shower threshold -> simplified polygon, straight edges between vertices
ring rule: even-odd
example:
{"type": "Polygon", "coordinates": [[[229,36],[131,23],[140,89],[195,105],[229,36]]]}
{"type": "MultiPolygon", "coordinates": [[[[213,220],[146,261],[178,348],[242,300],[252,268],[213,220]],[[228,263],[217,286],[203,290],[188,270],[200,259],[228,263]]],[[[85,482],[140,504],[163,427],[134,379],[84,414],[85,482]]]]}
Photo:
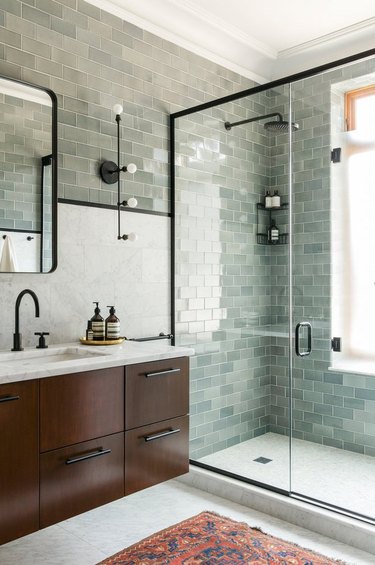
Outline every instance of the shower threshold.
{"type": "Polygon", "coordinates": [[[375,458],[352,452],[297,439],[292,439],[291,482],[289,478],[289,437],[278,434],[268,433],[218,452],[201,458],[197,462],[255,482],[264,484],[279,492],[291,492],[299,497],[314,501],[320,501],[326,505],[374,520],[375,496],[374,482],[375,472],[375,458]],[[268,464],[262,464],[265,459],[268,464]]]}

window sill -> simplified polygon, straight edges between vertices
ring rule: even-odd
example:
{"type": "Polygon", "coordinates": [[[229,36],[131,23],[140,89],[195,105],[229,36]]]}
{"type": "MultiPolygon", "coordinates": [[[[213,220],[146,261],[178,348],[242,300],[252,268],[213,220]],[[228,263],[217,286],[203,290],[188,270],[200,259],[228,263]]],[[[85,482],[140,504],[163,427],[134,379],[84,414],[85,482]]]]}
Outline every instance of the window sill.
{"type": "Polygon", "coordinates": [[[338,359],[333,362],[331,366],[328,367],[328,370],[337,372],[375,376],[375,360],[370,359],[348,358],[346,359],[345,358],[338,360],[338,359]]]}

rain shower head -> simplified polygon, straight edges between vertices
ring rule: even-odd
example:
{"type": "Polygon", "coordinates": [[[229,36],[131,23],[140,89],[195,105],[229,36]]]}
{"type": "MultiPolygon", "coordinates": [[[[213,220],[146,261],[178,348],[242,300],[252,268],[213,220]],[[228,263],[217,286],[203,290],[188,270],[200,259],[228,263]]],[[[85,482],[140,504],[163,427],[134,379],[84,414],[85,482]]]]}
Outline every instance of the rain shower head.
{"type": "Polygon", "coordinates": [[[265,123],[264,125],[264,129],[271,132],[279,133],[288,132],[291,126],[291,131],[296,131],[300,128],[298,123],[290,123],[286,121],[282,120],[273,120],[275,121],[270,121],[265,123]]]}
{"type": "Polygon", "coordinates": [[[273,117],[277,117],[277,120],[268,121],[264,124],[264,128],[268,131],[277,133],[281,133],[288,132],[291,125],[291,131],[295,131],[299,129],[299,124],[295,123],[290,123],[284,120],[281,114],[277,112],[269,114],[260,116],[236,122],[235,123],[225,122],[225,126],[226,130],[230,131],[232,127],[273,117]]]}

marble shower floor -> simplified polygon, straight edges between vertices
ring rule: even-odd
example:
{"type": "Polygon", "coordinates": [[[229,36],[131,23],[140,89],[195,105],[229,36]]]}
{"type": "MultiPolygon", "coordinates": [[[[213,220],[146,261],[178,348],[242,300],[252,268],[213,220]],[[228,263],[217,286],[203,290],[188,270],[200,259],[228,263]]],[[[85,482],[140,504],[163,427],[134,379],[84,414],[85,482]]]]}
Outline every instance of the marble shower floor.
{"type": "Polygon", "coordinates": [[[352,565],[366,565],[375,564],[375,556],[326,537],[249,508],[173,480],[132,495],[22,538],[0,546],[0,565],[92,565],[151,534],[205,510],[211,510],[232,518],[261,528],[265,532],[324,554],[332,558],[341,559],[352,565]]]}
{"type": "MultiPolygon", "coordinates": [[[[301,440],[293,439],[292,444],[291,489],[294,493],[316,499],[375,519],[375,458],[354,453],[301,440]]],[[[284,490],[289,490],[289,441],[288,437],[273,433],[268,433],[202,458],[199,461],[284,490]],[[264,463],[253,461],[260,457],[270,459],[270,462],[264,463]]]]}

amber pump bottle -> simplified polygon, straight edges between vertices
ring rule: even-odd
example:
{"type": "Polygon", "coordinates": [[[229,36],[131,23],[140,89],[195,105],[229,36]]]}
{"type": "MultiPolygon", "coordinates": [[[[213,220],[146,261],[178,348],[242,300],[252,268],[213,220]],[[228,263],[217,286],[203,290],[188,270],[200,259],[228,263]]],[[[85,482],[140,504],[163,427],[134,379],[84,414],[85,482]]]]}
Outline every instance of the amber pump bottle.
{"type": "Polygon", "coordinates": [[[97,341],[103,341],[105,338],[105,323],[103,317],[100,315],[99,302],[94,302],[92,303],[96,304],[95,312],[93,317],[91,319],[91,323],[93,334],[93,339],[97,341]]]}
{"type": "Polygon", "coordinates": [[[120,321],[115,314],[115,310],[114,306],[106,306],[110,309],[108,318],[105,321],[105,329],[106,339],[111,340],[120,339],[120,321]]]}

